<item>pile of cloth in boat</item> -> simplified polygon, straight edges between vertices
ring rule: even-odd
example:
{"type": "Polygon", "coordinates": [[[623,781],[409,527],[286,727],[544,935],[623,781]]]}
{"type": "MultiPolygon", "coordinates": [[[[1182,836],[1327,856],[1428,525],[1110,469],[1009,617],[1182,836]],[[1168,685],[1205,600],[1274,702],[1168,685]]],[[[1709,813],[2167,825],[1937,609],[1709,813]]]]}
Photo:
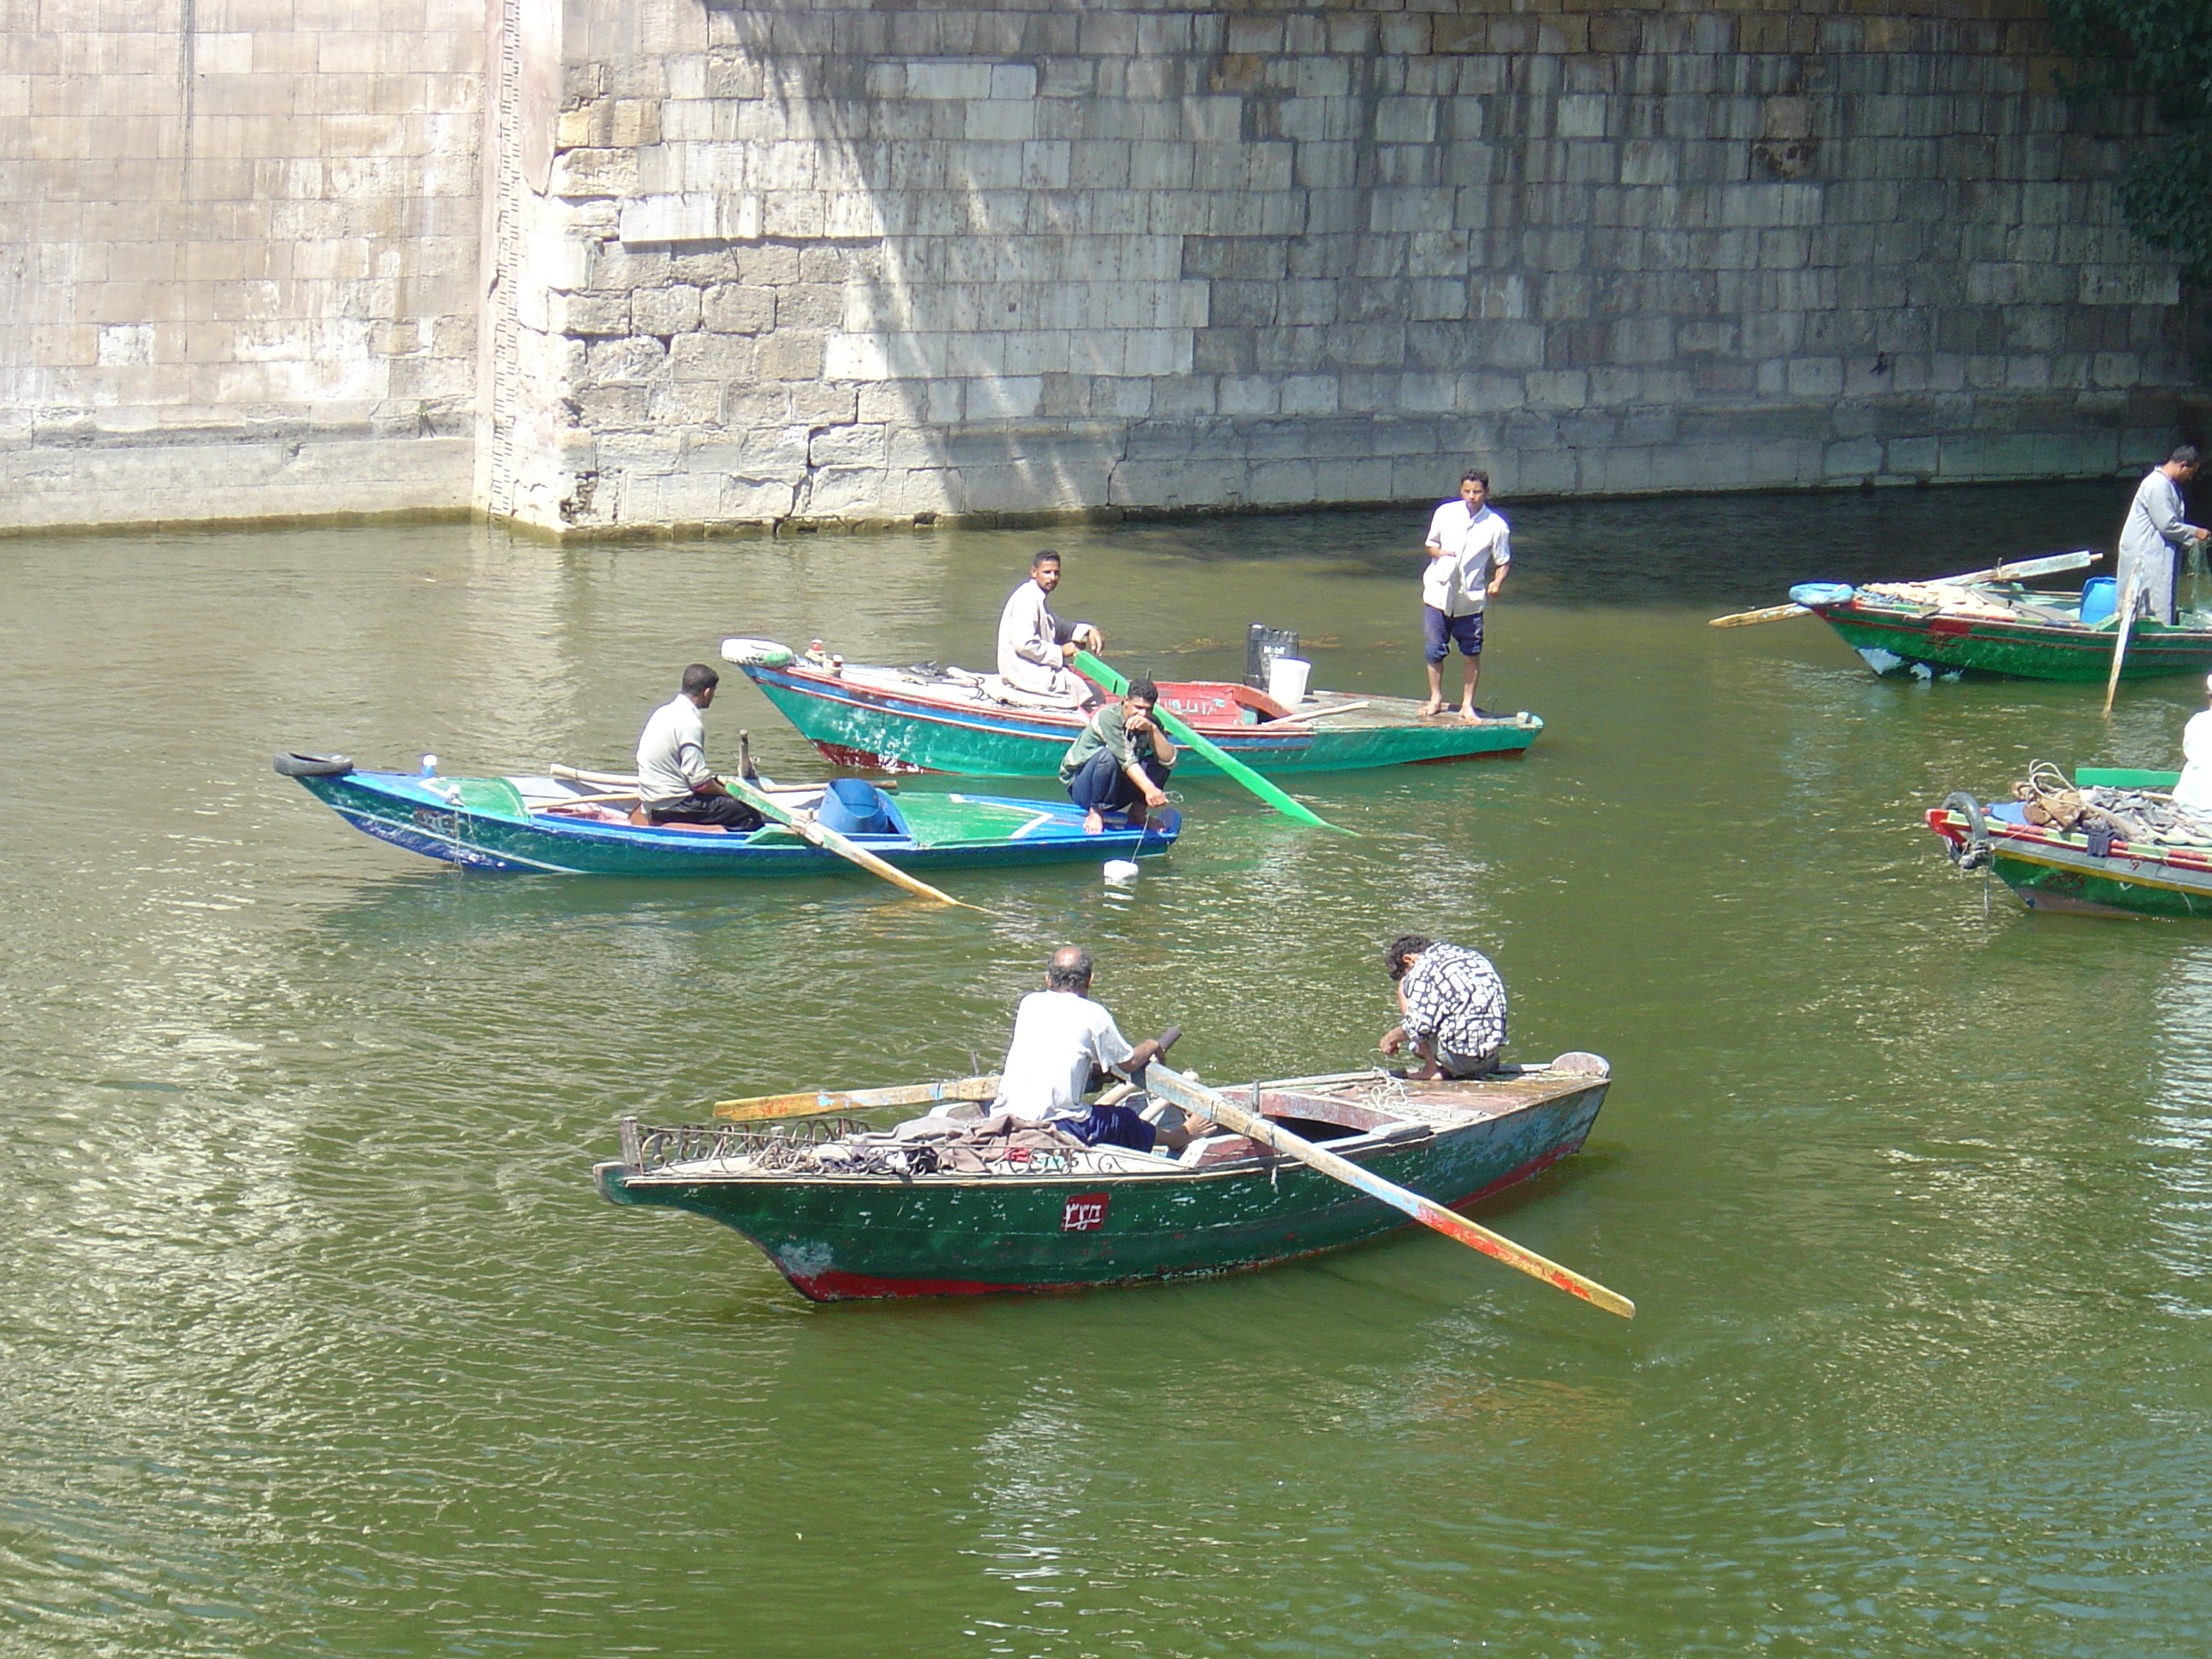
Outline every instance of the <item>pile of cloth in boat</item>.
{"type": "Polygon", "coordinates": [[[2081,832],[2093,840],[2149,845],[2212,845],[2212,822],[2179,805],[2168,794],[2148,790],[2097,786],[2076,789],[2051,763],[2033,762],[2029,776],[2015,784],[2013,797],[2023,804],[2022,815],[2031,825],[2057,829],[2063,833],[2081,832]]]}
{"type": "Polygon", "coordinates": [[[755,1152],[750,1161],[755,1169],[801,1174],[891,1176],[903,1180],[930,1174],[981,1176],[1111,1173],[1160,1167],[1158,1158],[1122,1146],[1087,1145],[1065,1128],[1000,1113],[967,1121],[937,1115],[918,1118],[888,1131],[861,1133],[825,1143],[777,1142],[771,1152],[755,1152]]]}

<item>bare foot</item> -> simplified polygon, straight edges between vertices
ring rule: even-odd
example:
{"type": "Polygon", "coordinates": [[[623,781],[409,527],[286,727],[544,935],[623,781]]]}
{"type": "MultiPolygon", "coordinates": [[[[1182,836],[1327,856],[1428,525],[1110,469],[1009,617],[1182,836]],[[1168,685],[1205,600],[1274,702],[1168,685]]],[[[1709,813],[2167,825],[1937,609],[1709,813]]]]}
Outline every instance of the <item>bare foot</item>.
{"type": "Polygon", "coordinates": [[[1103,833],[1103,825],[1102,815],[1096,809],[1086,812],[1084,826],[1084,830],[1086,835],[1094,836],[1103,833]]]}
{"type": "Polygon", "coordinates": [[[1468,723],[1479,723],[1484,717],[1477,708],[1470,704],[1462,706],[1461,712],[1462,719],[1468,723]]]}
{"type": "Polygon", "coordinates": [[[1443,712],[1445,704],[1439,699],[1432,699],[1425,702],[1421,707],[1419,712],[1423,716],[1434,716],[1443,712]]]}

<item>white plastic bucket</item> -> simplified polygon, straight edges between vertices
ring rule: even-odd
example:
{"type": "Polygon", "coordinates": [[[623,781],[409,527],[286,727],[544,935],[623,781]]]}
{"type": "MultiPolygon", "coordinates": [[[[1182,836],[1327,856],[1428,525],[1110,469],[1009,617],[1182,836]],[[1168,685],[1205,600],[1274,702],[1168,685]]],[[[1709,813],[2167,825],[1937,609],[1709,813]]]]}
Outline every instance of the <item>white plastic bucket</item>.
{"type": "Polygon", "coordinates": [[[1273,659],[1269,668],[1268,694],[1275,702],[1293,708],[1305,699],[1311,664],[1303,659],[1285,656],[1273,659]]]}

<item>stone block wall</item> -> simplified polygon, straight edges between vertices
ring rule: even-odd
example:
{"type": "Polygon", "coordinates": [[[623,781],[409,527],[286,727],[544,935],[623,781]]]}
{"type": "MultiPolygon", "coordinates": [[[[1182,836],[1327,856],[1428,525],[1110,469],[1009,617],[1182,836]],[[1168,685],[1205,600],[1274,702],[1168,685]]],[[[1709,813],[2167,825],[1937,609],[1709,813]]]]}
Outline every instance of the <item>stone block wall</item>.
{"type": "Polygon", "coordinates": [[[1376,0],[1370,5],[959,3],[884,9],[862,0],[640,0],[617,20],[569,10],[543,185],[526,203],[538,256],[523,283],[522,357],[552,368],[568,415],[547,441],[516,447],[504,502],[524,520],[580,529],[1416,499],[1447,493],[1466,463],[1487,463],[1504,492],[1617,492],[2096,475],[2137,465],[2172,442],[2191,370],[2174,268],[2124,229],[2113,188],[2145,110],[2064,106],[2030,0],[1676,0],[1632,8],[1547,0],[1376,0]]]}
{"type": "Polygon", "coordinates": [[[483,15],[481,0],[4,0],[0,37],[0,528],[383,512],[467,506],[475,374],[483,15]]]}
{"type": "Polygon", "coordinates": [[[2071,110],[2052,93],[2038,0],[0,0],[0,210],[22,234],[0,240],[0,527],[476,508],[557,533],[1434,498],[1475,462],[1516,495],[2098,475],[2154,459],[2190,420],[2195,349],[2173,267],[2124,229],[2113,186],[2149,112],[2130,103],[2071,110]]]}

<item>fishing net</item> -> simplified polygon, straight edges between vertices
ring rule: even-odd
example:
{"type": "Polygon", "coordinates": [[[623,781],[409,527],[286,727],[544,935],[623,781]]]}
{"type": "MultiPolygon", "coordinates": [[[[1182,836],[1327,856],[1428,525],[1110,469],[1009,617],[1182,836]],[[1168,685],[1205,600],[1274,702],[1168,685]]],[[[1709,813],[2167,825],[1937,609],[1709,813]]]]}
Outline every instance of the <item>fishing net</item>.
{"type": "Polygon", "coordinates": [[[2169,794],[2145,789],[2097,786],[2078,788],[2051,762],[2032,762],[2028,776],[2014,786],[2014,798],[2023,804],[2023,816],[2030,824],[2069,833],[2100,834],[2132,844],[2197,846],[2212,844],[2212,820],[2178,805],[2169,794]]]}

